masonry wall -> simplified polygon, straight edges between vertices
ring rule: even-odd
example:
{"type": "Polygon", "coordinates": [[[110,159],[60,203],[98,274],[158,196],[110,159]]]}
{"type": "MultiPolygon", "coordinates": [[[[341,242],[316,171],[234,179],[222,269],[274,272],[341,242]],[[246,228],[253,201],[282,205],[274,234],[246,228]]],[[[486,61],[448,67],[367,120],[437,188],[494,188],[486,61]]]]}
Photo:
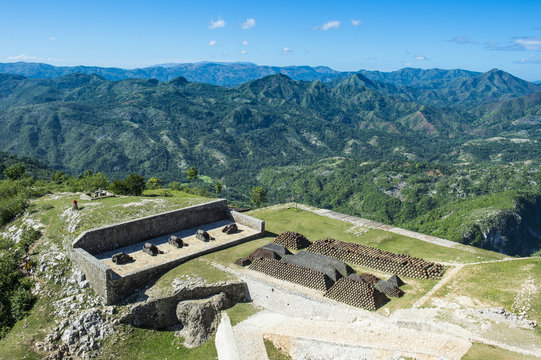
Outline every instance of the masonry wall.
{"type": "MultiPolygon", "coordinates": [[[[135,289],[152,282],[160,275],[187,261],[212,252],[219,251],[254,239],[262,235],[260,233],[245,237],[233,242],[228,243],[201,251],[195,254],[190,254],[176,260],[162,263],[127,274],[121,277],[115,274],[107,279],[107,291],[102,295],[105,299],[107,304],[112,304],[117,303],[134,292],[135,289]]],[[[264,229],[264,221],[262,225],[264,229]]]]}
{"type": "Polygon", "coordinates": [[[85,275],[91,286],[95,291],[95,292],[106,298],[108,282],[107,277],[111,275],[109,273],[111,270],[107,265],[102,263],[93,256],[83,249],[79,248],[74,248],[71,253],[71,259],[85,275]]]}
{"type": "Polygon", "coordinates": [[[265,225],[264,221],[258,219],[251,216],[246,215],[236,211],[230,211],[227,216],[233,221],[237,223],[251,228],[261,233],[265,232],[265,225]]]}
{"type": "Polygon", "coordinates": [[[228,217],[227,200],[222,199],[211,202],[142,218],[113,225],[85,232],[76,239],[73,244],[73,248],[83,248],[89,253],[93,255],[108,251],[178,231],[221,220],[228,217]]]}
{"type": "Polygon", "coordinates": [[[134,292],[138,288],[150,283],[163,273],[187,261],[202,255],[227,248],[259,237],[264,231],[265,225],[264,221],[227,209],[227,202],[224,198],[203,204],[164,213],[84,232],[73,243],[71,254],[72,261],[84,272],[92,288],[109,304],[117,303],[134,292]],[[144,268],[123,276],[118,275],[109,267],[97,259],[94,255],[111,250],[182,230],[218,221],[225,219],[229,219],[259,232],[240,239],[171,261],[144,268]]]}

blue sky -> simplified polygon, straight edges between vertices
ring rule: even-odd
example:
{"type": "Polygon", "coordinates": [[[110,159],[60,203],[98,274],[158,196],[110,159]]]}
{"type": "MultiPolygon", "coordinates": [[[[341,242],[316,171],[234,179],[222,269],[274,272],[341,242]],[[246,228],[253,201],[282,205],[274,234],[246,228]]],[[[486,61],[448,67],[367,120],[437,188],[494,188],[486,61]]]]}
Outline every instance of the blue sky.
{"type": "Polygon", "coordinates": [[[0,2],[0,62],[28,61],[49,63],[55,65],[91,65],[130,68],[166,63],[209,61],[245,61],[263,65],[324,65],[339,70],[357,70],[362,69],[390,71],[405,67],[463,69],[482,71],[499,68],[527,80],[541,80],[541,0],[529,1],[416,1],[364,0],[350,1],[206,1],[50,1],[5,1],[0,2]]]}

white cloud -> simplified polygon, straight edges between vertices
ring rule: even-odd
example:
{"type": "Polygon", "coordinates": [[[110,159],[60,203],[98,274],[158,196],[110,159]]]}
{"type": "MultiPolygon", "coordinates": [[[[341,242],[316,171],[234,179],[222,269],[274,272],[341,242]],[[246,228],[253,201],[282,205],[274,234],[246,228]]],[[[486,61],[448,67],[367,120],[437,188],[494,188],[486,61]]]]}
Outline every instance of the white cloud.
{"type": "Polygon", "coordinates": [[[406,67],[412,66],[412,63],[408,62],[409,63],[405,63],[404,66],[408,66],[406,67]]]}
{"type": "Polygon", "coordinates": [[[252,18],[248,18],[244,23],[242,23],[241,27],[244,29],[248,29],[253,28],[256,24],[256,23],[255,19],[252,18]]]}
{"type": "Polygon", "coordinates": [[[539,37],[521,37],[523,38],[518,38],[513,41],[514,44],[523,49],[528,50],[541,50],[541,38],[539,37]]]}
{"type": "Polygon", "coordinates": [[[219,19],[215,21],[211,20],[211,24],[209,27],[209,29],[223,28],[226,26],[226,22],[223,19],[219,18],[219,19]]]}
{"type": "Polygon", "coordinates": [[[210,41],[209,42],[209,46],[213,46],[217,44],[217,41],[216,40],[212,40],[210,41]]]}
{"type": "Polygon", "coordinates": [[[424,61],[429,59],[424,55],[422,54],[418,54],[417,56],[416,54],[414,58],[417,60],[424,61]]]}
{"type": "Polygon", "coordinates": [[[318,27],[315,27],[325,31],[335,28],[335,29],[339,28],[340,24],[340,21],[332,20],[333,21],[329,21],[318,27]]]}
{"type": "Polygon", "coordinates": [[[55,41],[56,39],[56,37],[49,37],[50,42],[51,41],[55,41]]]}
{"type": "Polygon", "coordinates": [[[243,42],[242,40],[242,45],[246,46],[247,44],[248,46],[248,41],[244,40],[243,42]]]}
{"type": "Polygon", "coordinates": [[[476,42],[468,36],[466,35],[460,35],[462,36],[457,36],[450,40],[448,41],[453,42],[459,44],[475,44],[476,42]]]}
{"type": "Polygon", "coordinates": [[[30,56],[23,54],[20,55],[12,56],[7,57],[7,60],[12,61],[33,61],[40,60],[40,58],[34,56],[30,56]]]}
{"type": "Polygon", "coordinates": [[[516,61],[513,63],[520,64],[541,64],[541,57],[538,57],[533,54],[530,54],[529,57],[525,58],[524,56],[521,60],[517,61],[516,61]]]}
{"type": "Polygon", "coordinates": [[[284,47],[283,49],[283,53],[285,54],[289,54],[293,52],[293,49],[289,47],[284,47]]]}
{"type": "Polygon", "coordinates": [[[243,55],[247,53],[247,50],[242,50],[241,53],[243,55]]]}
{"type": "Polygon", "coordinates": [[[350,19],[352,26],[356,27],[362,24],[362,20],[360,19],[354,20],[356,19],[352,19],[351,20],[350,19]]]}
{"type": "Polygon", "coordinates": [[[62,59],[55,58],[49,57],[43,57],[31,56],[24,54],[20,54],[22,55],[10,56],[9,56],[4,59],[0,58],[0,62],[15,62],[19,61],[32,62],[56,63],[58,63],[64,60],[62,59]]]}
{"type": "Polygon", "coordinates": [[[541,51],[541,37],[528,36],[530,37],[514,37],[512,42],[505,45],[501,45],[496,42],[488,42],[484,44],[484,47],[491,50],[504,51],[527,51],[525,50],[534,51],[541,51]]]}
{"type": "Polygon", "coordinates": [[[223,55],[228,55],[228,53],[229,52],[225,51],[224,50],[223,55]]]}

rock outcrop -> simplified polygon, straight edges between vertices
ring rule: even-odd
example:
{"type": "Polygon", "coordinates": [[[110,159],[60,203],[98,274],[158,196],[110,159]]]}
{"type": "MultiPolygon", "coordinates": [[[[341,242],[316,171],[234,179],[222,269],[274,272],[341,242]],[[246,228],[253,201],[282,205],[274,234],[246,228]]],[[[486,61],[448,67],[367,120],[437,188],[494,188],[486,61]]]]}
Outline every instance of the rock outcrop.
{"type": "Polygon", "coordinates": [[[215,331],[218,325],[220,311],[225,308],[229,301],[223,292],[205,299],[187,300],[179,302],[176,308],[176,315],[179,322],[183,325],[183,329],[177,334],[185,339],[184,346],[190,348],[198,346],[204,343],[215,331]]]}
{"type": "Polygon", "coordinates": [[[541,249],[541,196],[537,195],[525,195],[515,197],[515,204],[514,209],[502,210],[482,220],[477,224],[471,226],[469,230],[463,234],[461,241],[463,243],[510,255],[528,256],[541,249]]]}
{"type": "Polygon", "coordinates": [[[175,327],[180,327],[179,336],[185,337],[185,345],[190,348],[204,343],[216,329],[220,311],[228,308],[239,302],[244,301],[247,297],[247,287],[245,283],[240,281],[232,281],[207,284],[202,280],[197,281],[176,279],[173,283],[174,289],[172,296],[151,299],[134,305],[127,314],[122,317],[121,322],[142,328],[165,329],[175,327]]]}

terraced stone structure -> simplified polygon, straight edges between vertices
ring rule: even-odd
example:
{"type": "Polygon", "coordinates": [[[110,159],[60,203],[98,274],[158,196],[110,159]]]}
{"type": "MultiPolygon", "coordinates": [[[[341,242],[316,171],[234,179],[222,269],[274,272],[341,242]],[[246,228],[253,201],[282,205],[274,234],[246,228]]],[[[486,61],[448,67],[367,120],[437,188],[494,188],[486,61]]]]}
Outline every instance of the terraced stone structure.
{"type": "Polygon", "coordinates": [[[287,255],[282,258],[282,261],[287,263],[296,265],[311,269],[325,274],[334,282],[341,278],[354,273],[353,269],[342,261],[319,254],[302,251],[294,255],[287,255]]]}
{"type": "Polygon", "coordinates": [[[362,308],[367,310],[374,311],[386,304],[389,300],[385,295],[374,287],[374,286],[363,281],[356,281],[349,277],[343,277],[336,282],[325,294],[324,296],[349,305],[362,308]]]}
{"type": "Polygon", "coordinates": [[[359,244],[350,243],[332,239],[323,239],[315,242],[306,249],[306,251],[326,255],[347,262],[375,269],[389,273],[401,275],[413,278],[426,279],[440,278],[443,274],[445,270],[443,265],[432,262],[428,262],[423,259],[404,254],[398,254],[359,244]]]}
{"type": "Polygon", "coordinates": [[[286,231],[274,239],[273,242],[274,243],[282,245],[287,248],[296,250],[303,249],[311,245],[311,242],[303,235],[299,233],[288,231],[286,231]]]}
{"type": "Polygon", "coordinates": [[[235,264],[243,267],[248,266],[256,259],[270,259],[281,260],[283,256],[287,255],[292,253],[286,248],[278,244],[269,243],[255,250],[247,257],[240,258],[235,261],[235,264]]]}
{"type": "Polygon", "coordinates": [[[278,260],[268,259],[257,259],[248,267],[252,270],[261,272],[276,278],[294,283],[317,290],[324,291],[328,290],[334,283],[332,279],[322,272],[301,266],[287,263],[278,260]]]}
{"type": "Polygon", "coordinates": [[[404,295],[404,291],[403,291],[398,287],[394,285],[392,281],[388,280],[386,281],[380,280],[375,286],[376,289],[388,296],[398,298],[403,296],[404,295]]]}

